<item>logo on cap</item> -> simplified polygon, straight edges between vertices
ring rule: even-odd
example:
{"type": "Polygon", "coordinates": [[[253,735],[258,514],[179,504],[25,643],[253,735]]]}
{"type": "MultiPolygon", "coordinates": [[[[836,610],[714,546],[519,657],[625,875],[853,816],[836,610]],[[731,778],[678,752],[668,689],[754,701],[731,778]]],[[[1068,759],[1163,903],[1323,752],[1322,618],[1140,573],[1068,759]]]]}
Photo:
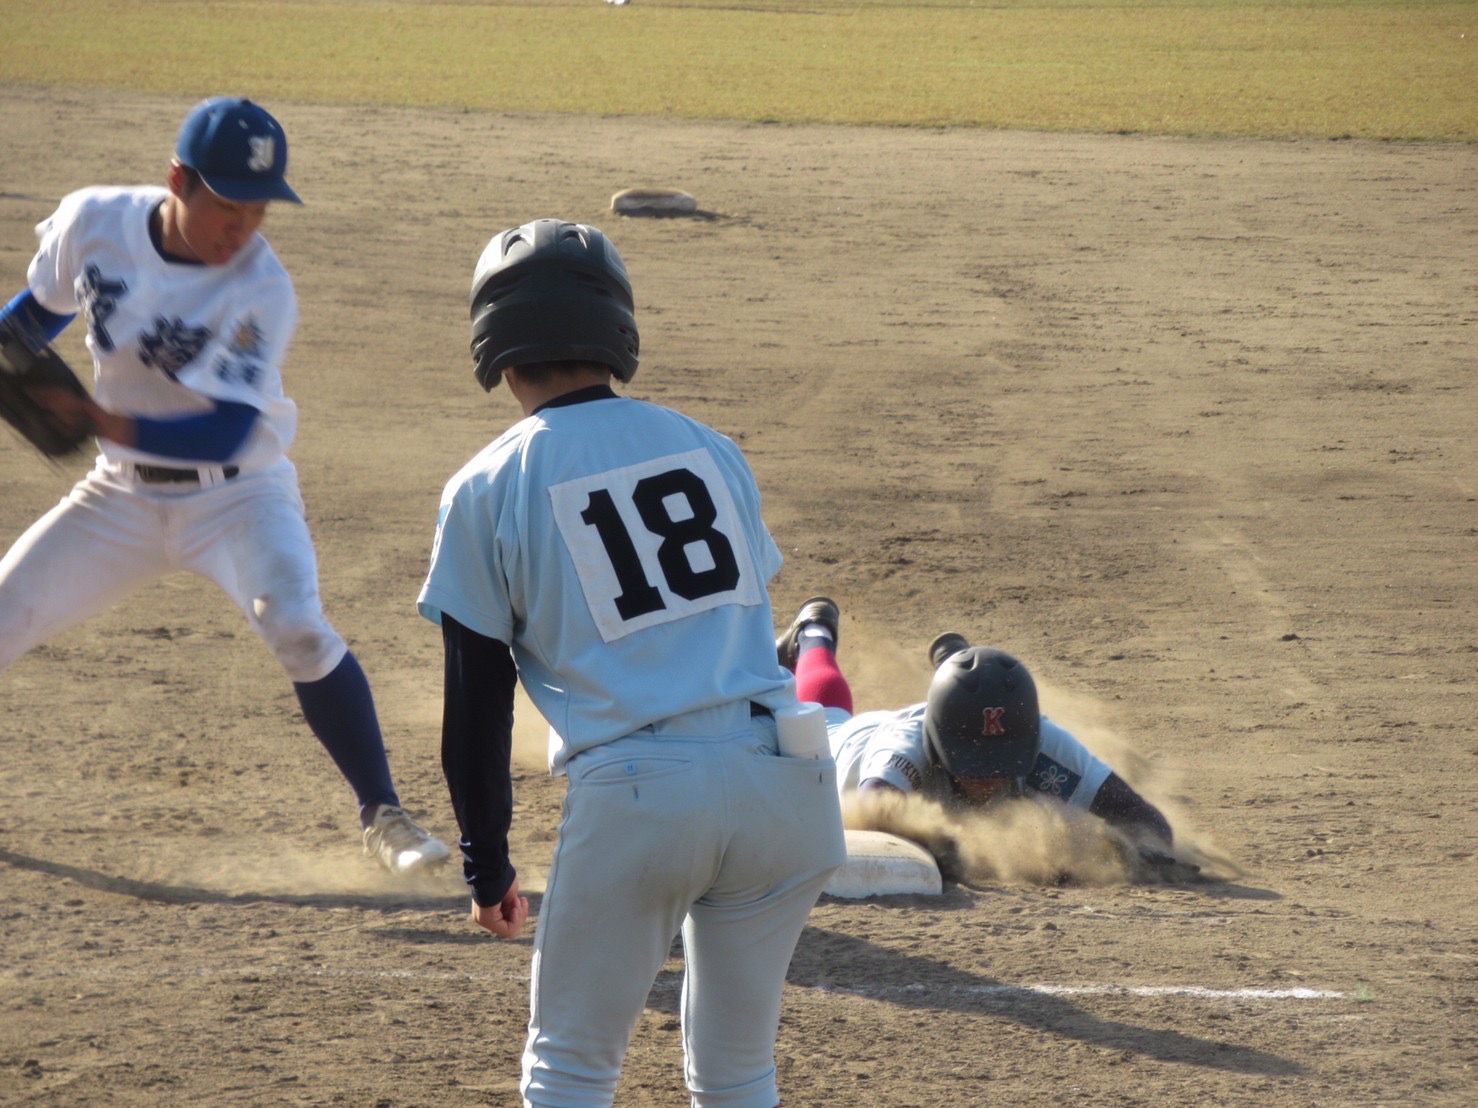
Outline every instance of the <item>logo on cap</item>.
{"type": "Polygon", "coordinates": [[[249,139],[251,153],[248,162],[248,168],[258,172],[270,171],[273,167],[274,155],[274,142],[272,136],[254,136],[249,139]]]}

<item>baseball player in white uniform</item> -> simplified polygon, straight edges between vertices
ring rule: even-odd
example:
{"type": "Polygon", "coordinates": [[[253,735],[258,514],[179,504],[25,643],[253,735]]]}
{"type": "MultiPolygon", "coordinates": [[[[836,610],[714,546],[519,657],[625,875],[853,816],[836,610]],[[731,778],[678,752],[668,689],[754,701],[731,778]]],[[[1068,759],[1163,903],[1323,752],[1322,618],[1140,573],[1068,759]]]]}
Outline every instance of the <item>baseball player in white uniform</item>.
{"type": "Polygon", "coordinates": [[[694,1105],[773,1108],[778,1102],[774,1053],[785,973],[807,916],[845,851],[833,762],[778,755],[776,711],[796,706],[793,678],[776,661],[767,585],[782,559],[761,518],[759,491],[746,461],[732,440],[672,410],[615,394],[611,378],[629,382],[638,364],[638,335],[629,278],[615,247],[595,228],[545,218],[495,236],[476,265],[471,302],[475,377],[488,390],[504,379],[525,416],[468,463],[446,485],[420,611],[441,625],[446,653],[443,763],[458,821],[474,920],[500,937],[516,936],[529,911],[508,856],[511,799],[509,757],[516,678],[550,725],[549,767],[568,779],[564,812],[538,922],[522,1083],[525,1104],[548,1108],[612,1105],[628,1040],[675,936],[681,932],[686,962],[681,1015],[688,1087],[694,1105]]]}
{"type": "Polygon", "coordinates": [[[895,710],[854,713],[850,688],[837,662],[840,610],[829,597],[813,597],[803,604],[791,626],[776,641],[777,659],[796,674],[798,698],[824,705],[830,746],[838,767],[838,788],[843,794],[881,791],[921,795],[945,804],[981,806],[998,797],[1034,795],[1051,798],[1090,813],[1119,828],[1139,844],[1143,862],[1163,868],[1183,866],[1165,853],[1173,844],[1172,828],[1164,815],[1065,729],[1040,713],[1035,682],[1023,663],[999,650],[971,645],[958,632],[939,635],[929,647],[935,672],[926,701],[895,710]]]}
{"type": "Polygon", "coordinates": [[[285,455],[296,430],[296,407],[283,391],[281,365],[299,315],[293,284],[259,229],[271,201],[301,202],[286,180],[287,142],[279,122],[252,101],[223,97],[202,101],[185,118],[164,187],[93,187],[71,193],[37,229],[40,245],[29,267],[27,287],[5,307],[0,324],[43,346],[81,313],[96,371],[93,396],[40,396],[60,416],[96,435],[100,450],[92,469],[61,502],[31,526],[0,561],[0,671],[37,644],[95,614],[151,580],[182,569],[212,579],[234,601],[292,679],[306,720],[351,785],[358,799],[365,852],[394,873],[446,860],[449,849],[420,829],[399,805],[371,693],[360,664],[322,614],[315,556],[293,465],[285,455]]]}

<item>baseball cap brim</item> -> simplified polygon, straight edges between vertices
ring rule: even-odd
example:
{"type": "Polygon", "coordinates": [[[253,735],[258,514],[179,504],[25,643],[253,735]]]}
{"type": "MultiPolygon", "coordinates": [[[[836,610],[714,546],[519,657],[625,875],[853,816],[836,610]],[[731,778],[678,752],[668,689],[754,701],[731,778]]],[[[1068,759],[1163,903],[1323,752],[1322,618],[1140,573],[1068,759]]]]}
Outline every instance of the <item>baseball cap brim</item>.
{"type": "Polygon", "coordinates": [[[283,179],[239,180],[217,176],[213,177],[201,174],[201,181],[216,195],[233,202],[249,202],[278,200],[301,204],[302,200],[283,179]]]}

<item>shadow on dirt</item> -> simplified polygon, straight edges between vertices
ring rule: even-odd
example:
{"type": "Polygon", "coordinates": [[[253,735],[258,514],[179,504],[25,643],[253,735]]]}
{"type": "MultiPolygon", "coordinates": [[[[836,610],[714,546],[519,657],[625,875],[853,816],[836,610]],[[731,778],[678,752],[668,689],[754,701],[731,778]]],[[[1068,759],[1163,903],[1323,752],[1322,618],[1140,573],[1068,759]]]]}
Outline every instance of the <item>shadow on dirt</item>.
{"type": "Polygon", "coordinates": [[[1059,995],[1011,984],[957,968],[931,958],[884,949],[855,937],[810,926],[803,934],[787,979],[791,985],[863,997],[904,1007],[975,1013],[1011,1020],[1023,1026],[1095,1046],[1134,1053],[1165,1061],[1252,1074],[1291,1076],[1306,1072],[1298,1063],[1264,1051],[1169,1030],[1101,1018],[1059,995]]]}
{"type": "Polygon", "coordinates": [[[368,879],[385,881],[384,891],[364,892],[229,892],[200,885],[164,883],[108,874],[95,870],[18,853],[0,848],[0,864],[67,880],[89,889],[153,902],[173,904],[235,904],[268,903],[329,909],[350,908],[372,911],[399,911],[412,908],[430,910],[444,909],[448,903],[447,893],[418,887],[407,878],[393,884],[391,878],[375,870],[368,879]]]}

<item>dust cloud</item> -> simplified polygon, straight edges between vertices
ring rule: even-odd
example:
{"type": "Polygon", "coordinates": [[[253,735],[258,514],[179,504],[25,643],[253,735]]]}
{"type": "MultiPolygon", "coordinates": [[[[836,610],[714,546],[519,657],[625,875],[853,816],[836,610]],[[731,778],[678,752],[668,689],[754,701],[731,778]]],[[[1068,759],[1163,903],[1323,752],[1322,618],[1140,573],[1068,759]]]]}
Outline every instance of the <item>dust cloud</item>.
{"type": "MultiPolygon", "coordinates": [[[[981,810],[961,810],[916,796],[851,798],[844,805],[844,821],[850,829],[886,831],[922,844],[935,855],[947,877],[969,884],[1102,885],[1232,879],[1242,871],[1193,821],[1194,799],[1184,793],[1174,758],[1147,755],[1114,727],[1112,706],[1090,695],[1060,687],[1043,676],[1040,667],[1023,658],[1034,676],[1043,713],[1066,729],[1167,816],[1177,837],[1168,863],[1149,864],[1140,855],[1139,844],[1095,816],[1047,798],[1029,798],[1000,803],[981,810]]],[[[911,651],[882,639],[860,621],[850,625],[844,615],[843,636],[852,631],[844,665],[851,683],[857,712],[906,707],[926,698],[931,672],[922,646],[911,651]]]]}

